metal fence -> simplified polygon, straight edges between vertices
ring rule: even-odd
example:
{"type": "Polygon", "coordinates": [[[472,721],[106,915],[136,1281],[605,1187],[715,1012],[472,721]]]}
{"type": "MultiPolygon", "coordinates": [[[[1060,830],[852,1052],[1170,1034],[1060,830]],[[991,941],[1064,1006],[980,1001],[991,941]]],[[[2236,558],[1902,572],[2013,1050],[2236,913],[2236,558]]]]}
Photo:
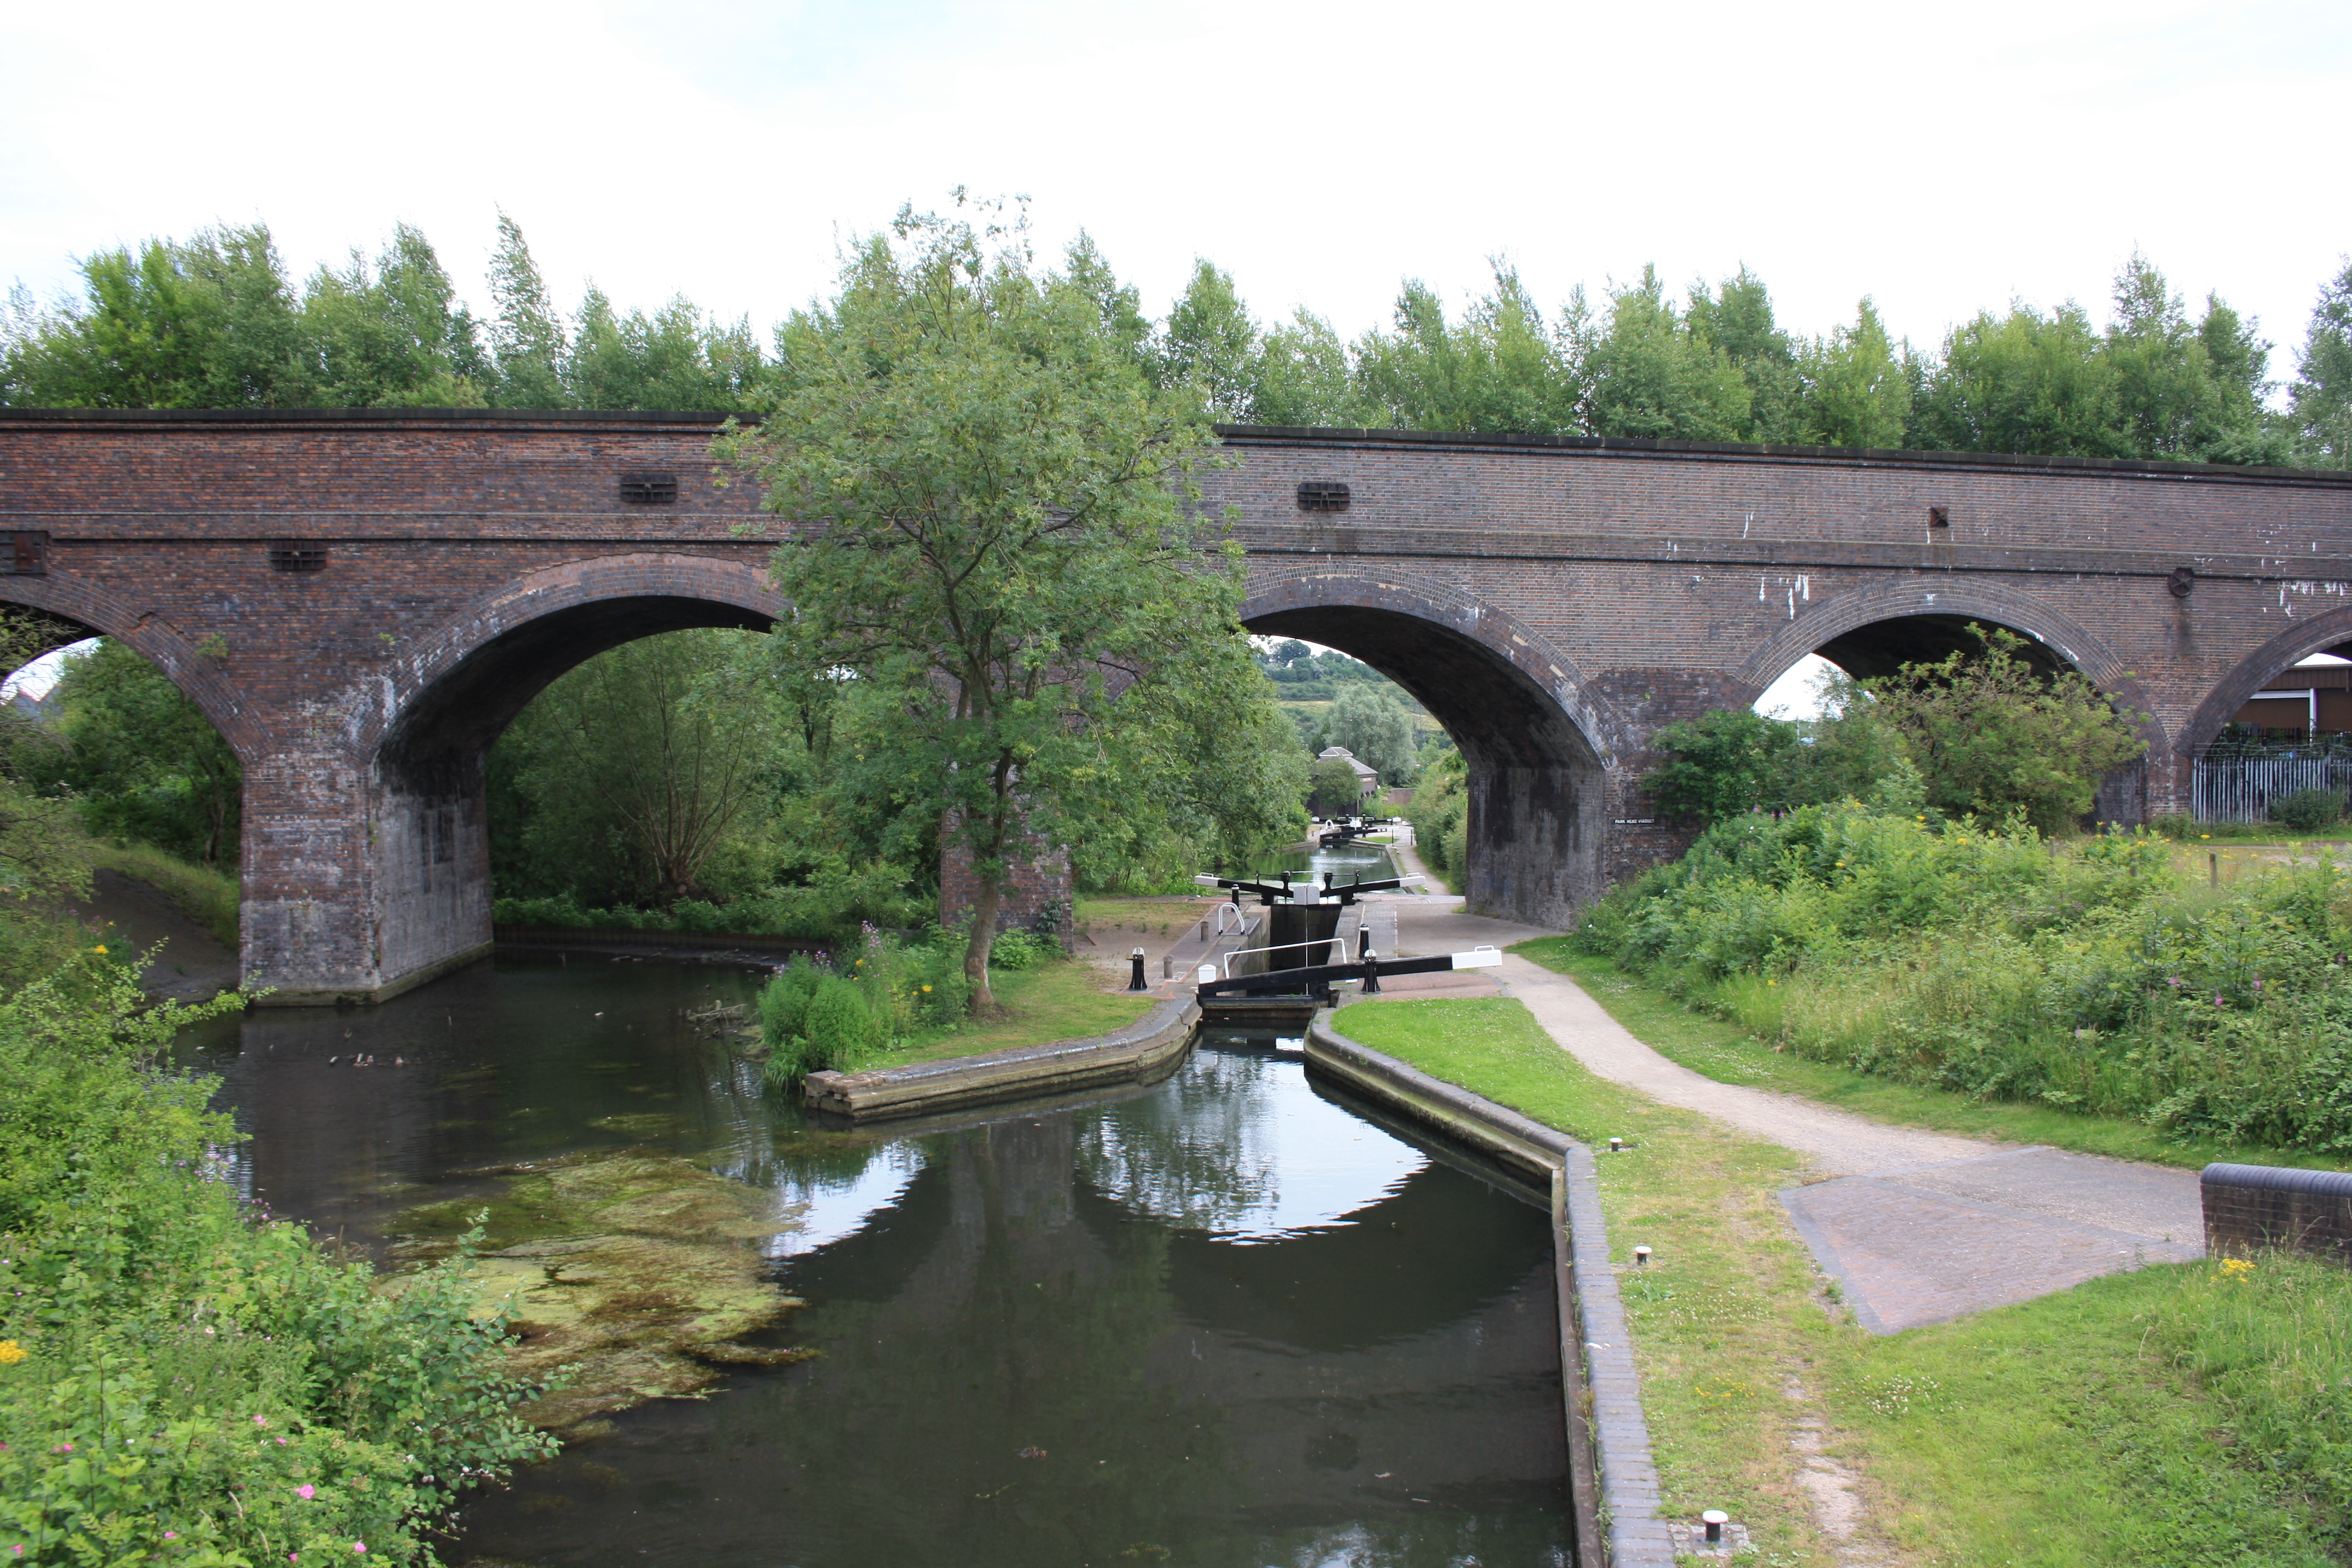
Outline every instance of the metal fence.
{"type": "Polygon", "coordinates": [[[2200,820],[2259,822],[2269,819],[2271,802],[2282,795],[2306,789],[2329,789],[2341,794],[2352,789],[2352,753],[2330,749],[2261,754],[2235,749],[2200,753],[2192,765],[2192,815],[2200,820]]]}

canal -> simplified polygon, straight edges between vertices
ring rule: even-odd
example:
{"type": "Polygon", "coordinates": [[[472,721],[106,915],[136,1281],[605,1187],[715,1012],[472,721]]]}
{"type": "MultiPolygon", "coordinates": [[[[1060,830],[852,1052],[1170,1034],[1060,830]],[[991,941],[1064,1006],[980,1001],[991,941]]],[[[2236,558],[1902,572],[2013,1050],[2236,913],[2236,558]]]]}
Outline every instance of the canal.
{"type": "Polygon", "coordinates": [[[1571,1561],[1549,1215],[1493,1177],[1308,1080],[1293,1041],[1209,1037],[1162,1083],[1050,1108],[1010,1108],[908,1128],[820,1128],[761,1087],[736,1038],[688,1015],[750,997],[758,978],[737,969],[580,955],[481,965],[369,1011],[259,1010],[191,1037],[187,1063],[214,1072],[246,1132],[236,1172],[252,1199],[395,1268],[416,1215],[490,1205],[519,1167],[612,1157],[688,1161],[748,1195],[759,1268],[803,1302],[762,1341],[814,1354],[793,1365],[726,1367],[702,1398],[651,1400],[583,1426],[559,1457],[468,1502],[444,1560],[456,1564],[1032,1568],[1164,1563],[1218,1568],[1566,1564],[1571,1561]]]}

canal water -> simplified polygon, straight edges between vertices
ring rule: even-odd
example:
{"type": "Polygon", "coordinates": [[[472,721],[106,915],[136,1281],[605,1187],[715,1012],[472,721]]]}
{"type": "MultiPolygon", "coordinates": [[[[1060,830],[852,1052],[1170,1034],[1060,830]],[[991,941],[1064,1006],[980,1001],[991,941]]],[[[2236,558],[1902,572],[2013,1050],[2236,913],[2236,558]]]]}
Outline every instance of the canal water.
{"type": "Polygon", "coordinates": [[[1319,883],[1325,872],[1331,872],[1335,884],[1344,886],[1355,879],[1372,880],[1391,879],[1398,874],[1385,847],[1359,841],[1329,848],[1307,847],[1255,858],[1249,868],[1251,877],[1272,877],[1286,870],[1297,875],[1309,873],[1319,883]]]}
{"type": "Polygon", "coordinates": [[[1549,1216],[1485,1173],[1306,1079],[1293,1041],[1208,1037],[1171,1079],[1052,1109],[1007,1108],[913,1129],[819,1128],[759,1086],[756,1069],[685,1014],[751,995],[758,979],[740,970],[574,956],[478,966],[367,1012],[261,1010],[191,1037],[189,1063],[214,1072],[247,1132],[236,1173],[257,1202],[383,1258],[406,1208],[483,1191],[486,1166],[604,1150],[680,1155],[772,1197],[775,1229],[760,1243],[774,1279],[807,1303],[770,1336],[819,1353],[797,1365],[731,1368],[706,1399],[653,1401],[467,1507],[445,1561],[569,1568],[676,1564],[711,1568],[1121,1568],[1135,1563],[1212,1568],[1494,1568],[1571,1562],[1549,1216]]]}

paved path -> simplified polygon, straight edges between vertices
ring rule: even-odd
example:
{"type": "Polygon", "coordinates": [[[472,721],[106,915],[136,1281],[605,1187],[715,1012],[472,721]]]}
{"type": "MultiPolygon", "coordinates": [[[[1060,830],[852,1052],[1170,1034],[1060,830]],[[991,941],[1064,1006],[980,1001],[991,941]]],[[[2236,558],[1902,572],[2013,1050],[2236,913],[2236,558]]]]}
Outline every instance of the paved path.
{"type": "MultiPolygon", "coordinates": [[[[1443,978],[1450,993],[1515,995],[1558,1042],[1592,1071],[1664,1103],[1691,1110],[1807,1155],[1821,1178],[1780,1194],[1799,1231],[1866,1328],[1885,1333],[2055,1291],[2106,1272],[2201,1256],[2201,1209],[2196,1173],[1888,1125],[1785,1094],[1717,1082],[1670,1061],[1634,1037],[1570,979],[1509,955],[1498,970],[1443,978]]],[[[1399,955],[1428,954],[1486,943],[1502,947],[1550,932],[1461,913],[1458,899],[1396,900],[1399,955]]]]}

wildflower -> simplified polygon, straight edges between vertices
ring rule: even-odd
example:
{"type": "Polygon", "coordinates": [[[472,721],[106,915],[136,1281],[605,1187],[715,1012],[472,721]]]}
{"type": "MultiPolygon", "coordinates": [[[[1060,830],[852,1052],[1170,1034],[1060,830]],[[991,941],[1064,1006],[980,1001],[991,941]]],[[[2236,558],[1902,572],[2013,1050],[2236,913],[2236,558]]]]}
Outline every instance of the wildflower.
{"type": "Polygon", "coordinates": [[[363,1542],[354,1541],[353,1545],[354,1553],[364,1554],[367,1549],[363,1542]]]}
{"type": "Polygon", "coordinates": [[[921,991],[925,994],[930,994],[933,988],[929,984],[925,984],[921,986],[921,991]]]}
{"type": "Polygon", "coordinates": [[[163,1540],[174,1540],[178,1539],[177,1532],[166,1531],[163,1534],[163,1540]]]}
{"type": "Polygon", "coordinates": [[[2223,1261],[2221,1266],[2221,1276],[2228,1279],[2242,1279],[2254,1271],[2256,1267],[2252,1261],[2242,1258],[2231,1258],[2223,1261]]]}
{"type": "Polygon", "coordinates": [[[267,1418],[261,1415],[257,1415],[252,1417],[253,1424],[258,1427],[265,1427],[268,1425],[267,1418]]]}
{"type": "Polygon", "coordinates": [[[94,952],[99,955],[107,955],[108,950],[102,943],[92,948],[94,952]]]}
{"type": "Polygon", "coordinates": [[[305,1500],[310,1500],[315,1495],[315,1487],[308,1482],[296,1489],[298,1497],[305,1500]]]}
{"type": "Polygon", "coordinates": [[[285,1436],[281,1436],[276,1438],[276,1441],[278,1446],[287,1446],[288,1440],[285,1436]]]}
{"type": "Polygon", "coordinates": [[[14,1339],[0,1342],[0,1364],[16,1364],[27,1359],[29,1352],[24,1350],[14,1339]]]}

